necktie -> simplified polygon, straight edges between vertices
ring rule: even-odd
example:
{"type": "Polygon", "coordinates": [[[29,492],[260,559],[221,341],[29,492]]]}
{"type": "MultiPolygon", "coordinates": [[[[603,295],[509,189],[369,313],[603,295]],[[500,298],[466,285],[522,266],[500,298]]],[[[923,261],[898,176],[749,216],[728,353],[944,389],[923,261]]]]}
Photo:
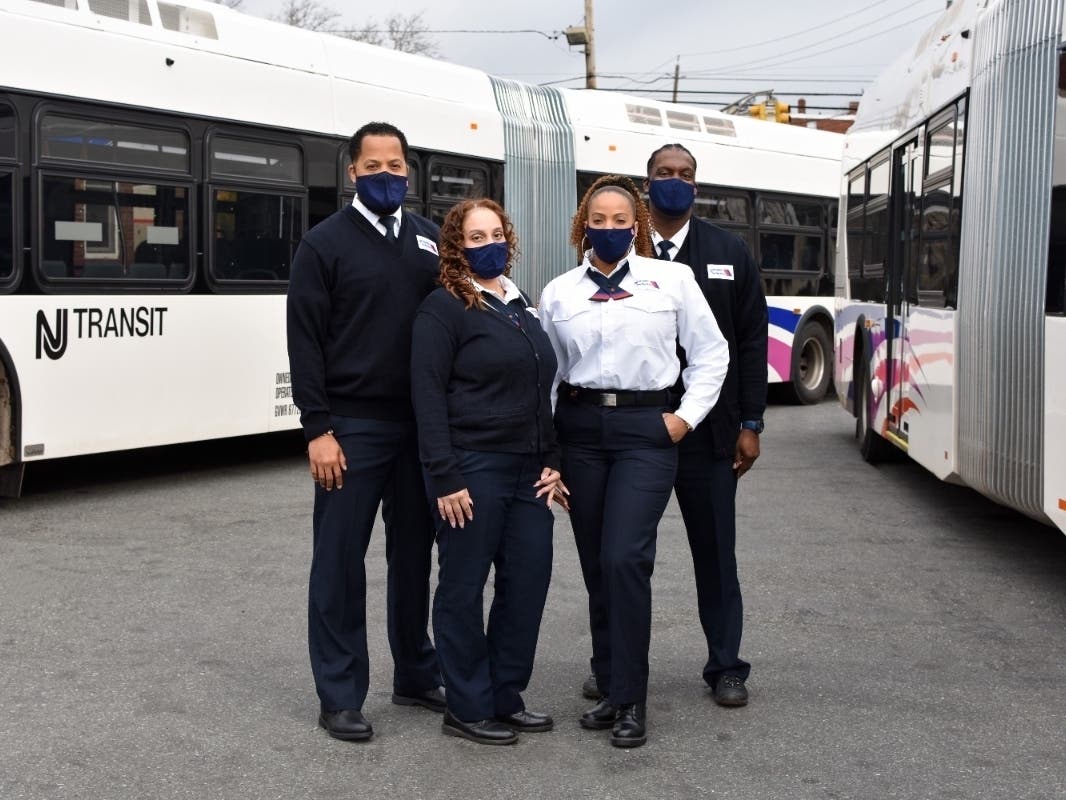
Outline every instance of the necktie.
{"type": "Polygon", "coordinates": [[[658,258],[662,260],[672,260],[669,254],[674,245],[670,240],[664,239],[657,244],[659,252],[658,258]]]}
{"type": "Polygon", "coordinates": [[[605,302],[613,299],[618,300],[631,297],[631,293],[619,287],[621,280],[631,271],[627,262],[620,267],[609,278],[594,268],[587,269],[587,274],[599,287],[598,291],[588,299],[598,302],[605,302]]]}
{"type": "Polygon", "coordinates": [[[396,242],[397,240],[394,225],[397,221],[396,217],[391,215],[385,215],[380,217],[379,218],[379,222],[384,225],[386,229],[385,238],[387,242],[396,242]]]}

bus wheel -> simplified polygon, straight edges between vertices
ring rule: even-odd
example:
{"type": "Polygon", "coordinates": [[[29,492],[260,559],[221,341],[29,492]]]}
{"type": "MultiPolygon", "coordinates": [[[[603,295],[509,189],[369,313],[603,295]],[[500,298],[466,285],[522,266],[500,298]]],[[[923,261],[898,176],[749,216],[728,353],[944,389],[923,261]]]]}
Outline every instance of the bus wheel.
{"type": "Polygon", "coordinates": [[[824,327],[816,321],[808,320],[799,330],[793,341],[791,371],[791,379],[787,389],[792,401],[801,404],[813,404],[821,401],[827,393],[831,377],[832,353],[832,343],[824,327]]]}
{"type": "Polygon", "coordinates": [[[861,352],[855,361],[855,383],[856,422],[855,435],[859,443],[860,456],[868,463],[875,464],[890,459],[894,447],[876,432],[872,426],[870,415],[870,383],[866,356],[861,352]]]}

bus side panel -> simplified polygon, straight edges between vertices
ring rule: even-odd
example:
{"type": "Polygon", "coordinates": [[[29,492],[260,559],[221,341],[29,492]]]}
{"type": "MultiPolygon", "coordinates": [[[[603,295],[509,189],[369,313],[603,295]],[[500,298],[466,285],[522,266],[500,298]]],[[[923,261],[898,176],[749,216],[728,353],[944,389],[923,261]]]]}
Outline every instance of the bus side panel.
{"type": "Polygon", "coordinates": [[[1066,318],[1047,316],[1045,323],[1045,372],[1044,402],[1045,416],[1044,439],[1044,512],[1059,529],[1066,533],[1066,369],[1062,369],[1066,362],[1066,318]]]}
{"type": "Polygon", "coordinates": [[[285,296],[152,296],[15,296],[6,298],[1,335],[10,350],[22,386],[22,455],[25,461],[258,433],[299,425],[287,395],[288,363],[284,344],[285,296]]]}
{"type": "Polygon", "coordinates": [[[906,324],[906,341],[900,351],[903,357],[899,378],[903,380],[905,389],[895,408],[889,410],[900,419],[900,428],[907,436],[909,456],[943,480],[956,479],[957,427],[955,390],[955,312],[943,309],[911,307],[906,324]]]}

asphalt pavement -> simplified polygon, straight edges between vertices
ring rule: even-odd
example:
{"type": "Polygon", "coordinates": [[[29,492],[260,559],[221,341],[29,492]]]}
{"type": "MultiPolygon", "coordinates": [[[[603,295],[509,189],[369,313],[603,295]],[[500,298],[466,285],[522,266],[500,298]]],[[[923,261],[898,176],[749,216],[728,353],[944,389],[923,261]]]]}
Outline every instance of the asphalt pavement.
{"type": "Polygon", "coordinates": [[[26,497],[0,503],[0,799],[9,800],[164,798],[705,798],[1061,798],[1066,796],[1066,537],[903,462],[871,467],[860,461],[847,415],[831,400],[814,407],[771,406],[760,461],[740,485],[738,554],[747,613],[742,653],[753,665],[750,706],[730,710],[715,706],[700,678],[706,650],[697,618],[691,566],[678,508],[672,502],[661,525],[655,576],[648,745],[630,751],[610,747],[605,733],[580,730],[576,719],[590,704],[579,696],[590,654],[585,595],[568,521],[557,515],[554,572],[527,707],[555,715],[555,732],[525,735],[515,747],[489,748],[441,735],[439,715],[390,704],[391,668],[384,623],[384,540],[379,522],[368,556],[371,690],[364,709],[377,734],[369,744],[336,742],[316,726],[317,708],[306,651],[306,584],[310,553],[311,489],[298,436],[275,436],[70,460],[30,471],[26,497]]]}

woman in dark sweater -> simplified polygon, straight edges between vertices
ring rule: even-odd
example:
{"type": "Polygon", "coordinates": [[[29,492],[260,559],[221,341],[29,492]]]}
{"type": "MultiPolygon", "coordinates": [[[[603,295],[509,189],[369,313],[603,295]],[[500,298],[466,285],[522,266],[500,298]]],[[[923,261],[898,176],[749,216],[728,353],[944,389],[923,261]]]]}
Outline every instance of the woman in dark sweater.
{"type": "Polygon", "coordinates": [[[530,302],[508,277],[518,247],[513,228],[502,207],[490,200],[467,200],[452,208],[442,224],[440,239],[440,287],[423,302],[415,318],[412,353],[412,394],[428,494],[438,516],[439,581],[433,604],[434,637],[448,698],[443,732],[485,744],[511,744],[519,733],[551,730],[551,717],[526,710],[520,693],[528,686],[551,569],[552,556],[553,498],[565,505],[550,399],[557,358],[530,302]],[[495,590],[486,633],[481,601],[489,570],[495,564],[495,590]]]}

